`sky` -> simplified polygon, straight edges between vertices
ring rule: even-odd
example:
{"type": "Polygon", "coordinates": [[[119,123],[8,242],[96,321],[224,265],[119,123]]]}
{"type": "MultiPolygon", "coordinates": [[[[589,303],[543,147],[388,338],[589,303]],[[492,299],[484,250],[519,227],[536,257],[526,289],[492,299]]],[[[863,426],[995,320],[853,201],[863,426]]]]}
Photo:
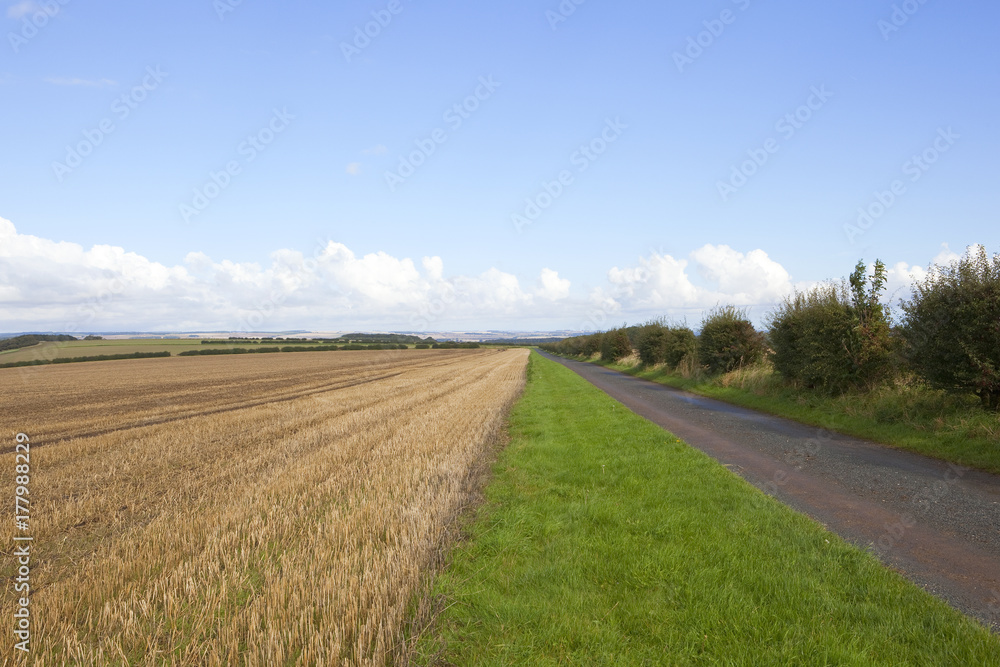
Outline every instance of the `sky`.
{"type": "Polygon", "coordinates": [[[707,308],[728,304],[745,307],[757,323],[791,291],[849,275],[858,261],[883,260],[890,268],[889,299],[898,301],[932,264],[954,260],[974,243],[998,253],[1000,118],[1000,4],[983,0],[837,0],[719,0],[675,3],[593,0],[270,2],[251,0],[102,1],[8,0],[0,6],[0,331],[77,331],[596,330],[661,316],[697,325],[707,308]]]}

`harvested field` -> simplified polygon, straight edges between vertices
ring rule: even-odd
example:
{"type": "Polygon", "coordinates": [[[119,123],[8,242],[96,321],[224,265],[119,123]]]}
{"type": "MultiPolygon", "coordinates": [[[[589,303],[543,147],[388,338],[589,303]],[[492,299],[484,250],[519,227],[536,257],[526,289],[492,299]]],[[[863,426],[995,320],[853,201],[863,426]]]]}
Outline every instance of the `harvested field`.
{"type": "MultiPolygon", "coordinates": [[[[164,664],[203,665],[383,664],[401,655],[404,625],[415,615],[411,605],[440,556],[454,519],[477,494],[507,409],[523,386],[527,350],[425,351],[401,351],[158,359],[0,370],[0,406],[5,470],[14,472],[13,434],[25,431],[31,438],[32,664],[164,664]]],[[[0,528],[5,554],[3,576],[11,577],[14,527],[9,519],[0,528]]],[[[16,595],[7,587],[0,615],[12,619],[16,595]]],[[[0,644],[4,662],[20,659],[9,640],[0,644]]]]}

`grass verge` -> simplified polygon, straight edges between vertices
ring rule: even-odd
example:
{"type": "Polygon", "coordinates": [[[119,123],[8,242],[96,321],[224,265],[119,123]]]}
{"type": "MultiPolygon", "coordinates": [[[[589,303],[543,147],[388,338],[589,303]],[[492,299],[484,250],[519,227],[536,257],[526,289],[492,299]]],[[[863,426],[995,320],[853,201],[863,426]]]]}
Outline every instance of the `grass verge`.
{"type": "Polygon", "coordinates": [[[434,588],[446,608],[417,646],[419,664],[494,665],[525,664],[717,664],[794,665],[957,664],[1000,665],[1000,638],[882,566],[876,560],[760,492],[706,456],[628,410],[567,369],[533,354],[525,394],[510,415],[510,444],[498,460],[485,502],[434,588]]]}
{"type": "Polygon", "coordinates": [[[596,362],[609,368],[702,395],[846,434],[986,471],[1000,474],[1000,415],[983,411],[976,396],[961,397],[914,384],[901,383],[880,387],[869,392],[851,392],[838,396],[797,388],[782,380],[766,362],[714,377],[702,378],[686,378],[661,367],[642,367],[636,358],[633,363],[614,364],[596,362]]]}

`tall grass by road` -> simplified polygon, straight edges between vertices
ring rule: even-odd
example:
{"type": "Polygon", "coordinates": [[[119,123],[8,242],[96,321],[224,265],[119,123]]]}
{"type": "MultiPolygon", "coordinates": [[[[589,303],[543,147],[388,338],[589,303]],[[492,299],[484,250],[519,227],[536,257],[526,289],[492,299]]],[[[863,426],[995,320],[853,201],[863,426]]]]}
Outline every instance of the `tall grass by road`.
{"type": "Polygon", "coordinates": [[[719,665],[1000,665],[1000,638],[880,565],[878,561],[752,487],[714,461],[622,406],[567,369],[533,354],[530,361],[528,387],[511,414],[511,442],[499,460],[483,506],[435,589],[444,610],[418,647],[423,664],[487,665],[624,664],[719,665]]]}

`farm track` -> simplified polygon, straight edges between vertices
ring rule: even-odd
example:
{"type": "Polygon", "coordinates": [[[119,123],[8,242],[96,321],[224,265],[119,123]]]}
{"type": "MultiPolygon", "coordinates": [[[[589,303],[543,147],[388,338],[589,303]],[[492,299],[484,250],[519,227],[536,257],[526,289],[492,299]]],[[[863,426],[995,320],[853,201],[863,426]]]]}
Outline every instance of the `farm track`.
{"type": "MultiPolygon", "coordinates": [[[[403,651],[401,639],[411,600],[437,562],[453,521],[476,495],[506,411],[523,384],[526,352],[389,351],[380,353],[307,353],[93,363],[32,376],[33,393],[18,392],[9,380],[0,391],[0,408],[6,431],[27,431],[32,437],[32,529],[39,558],[31,564],[38,657],[84,664],[380,664],[403,651]],[[66,394],[85,388],[84,409],[66,400],[66,394]],[[72,421],[61,427],[62,405],[72,421]]],[[[0,539],[11,545],[12,527],[0,528],[0,539]]],[[[10,647],[0,646],[0,657],[10,657],[10,647]]],[[[0,613],[11,613],[7,595],[0,613]]]]}
{"type": "Polygon", "coordinates": [[[826,431],[641,379],[593,364],[542,355],[569,368],[635,412],[666,429],[712,457],[754,485],[860,547],[873,551],[886,565],[1000,633],[1000,477],[874,443],[826,431]]]}

